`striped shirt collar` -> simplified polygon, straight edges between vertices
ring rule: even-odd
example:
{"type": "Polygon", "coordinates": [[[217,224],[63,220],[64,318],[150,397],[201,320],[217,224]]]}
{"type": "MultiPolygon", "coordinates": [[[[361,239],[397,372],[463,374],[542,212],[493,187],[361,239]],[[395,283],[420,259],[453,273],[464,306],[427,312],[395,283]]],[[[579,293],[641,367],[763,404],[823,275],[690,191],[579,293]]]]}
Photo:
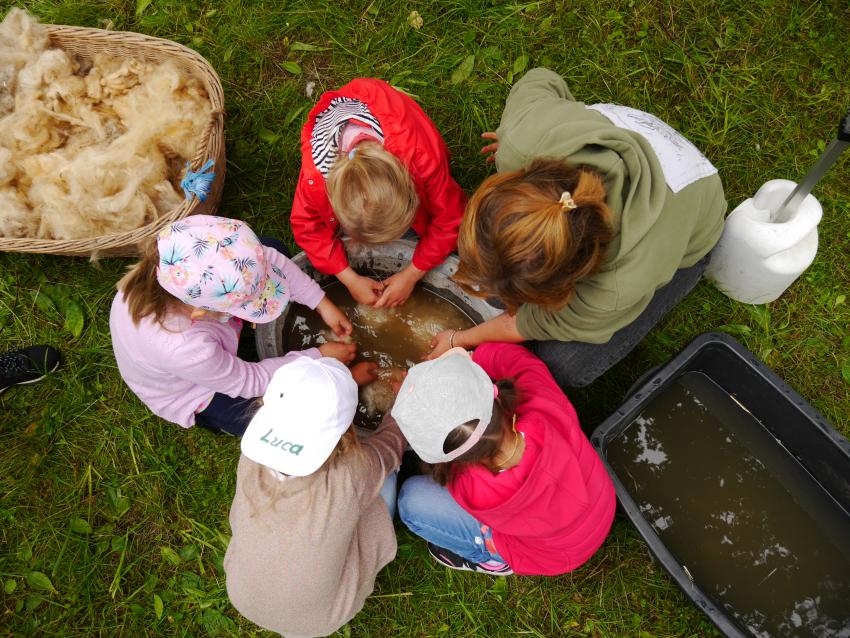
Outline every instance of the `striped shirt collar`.
{"type": "Polygon", "coordinates": [[[338,157],[341,132],[344,126],[350,121],[355,121],[371,128],[383,144],[384,138],[380,123],[365,104],[353,98],[337,97],[331,100],[328,107],[317,115],[310,140],[313,163],[325,178],[338,157]]]}

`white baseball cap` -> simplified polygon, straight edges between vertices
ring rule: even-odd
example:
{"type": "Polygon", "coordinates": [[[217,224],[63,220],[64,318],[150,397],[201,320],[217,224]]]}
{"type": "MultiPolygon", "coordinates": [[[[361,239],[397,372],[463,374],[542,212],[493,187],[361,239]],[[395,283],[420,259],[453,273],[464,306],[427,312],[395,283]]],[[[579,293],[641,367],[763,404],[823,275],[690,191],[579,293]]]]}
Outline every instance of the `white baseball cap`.
{"type": "Polygon", "coordinates": [[[253,417],[242,438],[241,451],[251,460],[290,476],[307,476],[319,469],[335,448],[339,440],[353,422],[358,400],[357,386],[348,368],[333,357],[316,359],[304,356],[279,368],[273,376],[263,397],[263,405],[253,417]]]}
{"type": "Polygon", "coordinates": [[[418,364],[411,368],[400,389],[391,412],[408,442],[420,458],[427,463],[448,462],[460,456],[470,449],[480,440],[491,420],[494,400],[494,385],[486,372],[470,358],[469,354],[460,348],[454,348],[436,359],[418,364]],[[460,424],[475,420],[479,421],[469,438],[459,447],[449,452],[444,452],[444,445],[447,435],[460,424]]]}

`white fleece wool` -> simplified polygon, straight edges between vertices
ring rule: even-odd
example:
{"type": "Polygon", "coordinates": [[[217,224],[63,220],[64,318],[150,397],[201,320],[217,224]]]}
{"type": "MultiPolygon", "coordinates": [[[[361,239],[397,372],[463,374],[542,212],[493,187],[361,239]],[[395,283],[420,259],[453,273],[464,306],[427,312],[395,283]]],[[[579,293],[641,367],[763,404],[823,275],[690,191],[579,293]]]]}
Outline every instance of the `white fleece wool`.
{"type": "Polygon", "coordinates": [[[184,197],[177,186],[187,159],[191,158],[211,117],[211,105],[201,82],[178,69],[173,63],[149,64],[139,60],[98,55],[86,61],[58,49],[50,49],[43,29],[27,12],[13,8],[0,25],[0,236],[79,239],[134,230],[178,206],[184,197]]]}

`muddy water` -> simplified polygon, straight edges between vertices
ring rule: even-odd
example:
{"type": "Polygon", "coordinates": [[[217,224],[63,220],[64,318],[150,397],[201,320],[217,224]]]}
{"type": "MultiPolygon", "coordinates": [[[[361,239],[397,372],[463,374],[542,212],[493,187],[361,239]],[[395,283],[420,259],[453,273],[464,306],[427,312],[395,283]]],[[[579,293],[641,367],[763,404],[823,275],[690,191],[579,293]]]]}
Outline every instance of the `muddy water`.
{"type": "MultiPolygon", "coordinates": [[[[390,309],[377,309],[355,303],[342,283],[334,281],[323,287],[329,298],[345,312],[354,327],[353,336],[358,348],[357,361],[374,361],[380,365],[380,380],[361,390],[356,424],[374,430],[385,411],[390,407],[393,399],[389,384],[392,375],[421,361],[428,354],[430,338],[444,329],[465,329],[475,324],[467,315],[451,302],[424,288],[417,286],[406,303],[401,307],[390,309]]],[[[336,339],[316,313],[303,306],[294,304],[282,329],[287,350],[300,350],[336,339]]]]}
{"type": "Polygon", "coordinates": [[[850,637],[850,515],[825,493],[754,417],[711,380],[699,373],[687,373],[657,397],[607,449],[609,461],[635,498],[647,520],[697,584],[749,632],[758,638],[803,636],[826,637],[850,637]]]}

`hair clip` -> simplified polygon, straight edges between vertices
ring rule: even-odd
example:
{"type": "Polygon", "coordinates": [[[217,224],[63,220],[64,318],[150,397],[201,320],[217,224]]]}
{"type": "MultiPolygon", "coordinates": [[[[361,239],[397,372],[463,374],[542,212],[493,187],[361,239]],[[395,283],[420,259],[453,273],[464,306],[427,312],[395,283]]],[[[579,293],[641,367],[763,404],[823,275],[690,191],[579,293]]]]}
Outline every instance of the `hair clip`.
{"type": "Polygon", "coordinates": [[[564,211],[576,209],[577,206],[569,191],[564,191],[561,195],[559,202],[561,205],[564,211]]]}
{"type": "Polygon", "coordinates": [[[348,154],[348,158],[349,160],[353,160],[355,156],[357,149],[356,147],[350,150],[348,154]]]}

